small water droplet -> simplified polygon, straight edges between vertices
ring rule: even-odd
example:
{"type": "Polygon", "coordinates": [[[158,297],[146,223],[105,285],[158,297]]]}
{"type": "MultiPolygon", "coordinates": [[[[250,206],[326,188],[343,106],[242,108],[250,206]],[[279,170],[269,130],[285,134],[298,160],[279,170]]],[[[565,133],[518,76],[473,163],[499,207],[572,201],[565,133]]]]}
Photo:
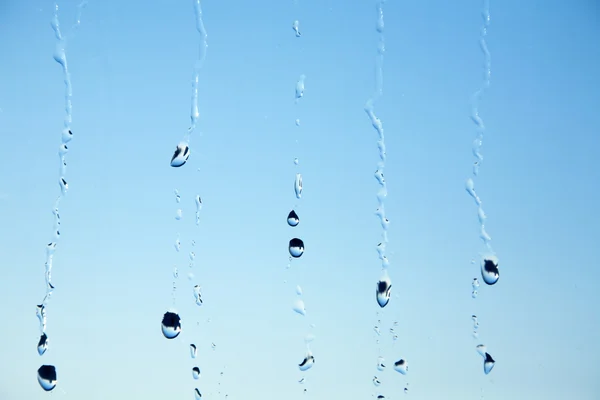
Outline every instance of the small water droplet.
{"type": "Polygon", "coordinates": [[[296,85],[295,95],[296,99],[297,100],[303,97],[305,88],[305,75],[301,75],[296,85]]]}
{"type": "Polygon", "coordinates": [[[483,357],[485,357],[486,351],[487,349],[485,345],[481,344],[480,344],[476,346],[476,351],[483,357]]]}
{"type": "Polygon", "coordinates": [[[377,396],[377,398],[378,400],[382,400],[385,399],[385,396],[380,394],[380,395],[377,396]]]}
{"type": "Polygon", "coordinates": [[[287,220],[288,225],[294,227],[298,225],[299,223],[299,218],[297,214],[293,209],[288,215],[287,220]]]}
{"type": "Polygon", "coordinates": [[[172,157],[170,164],[173,167],[180,167],[184,165],[187,161],[189,157],[190,153],[189,147],[187,143],[183,142],[178,144],[176,149],[172,157]]]}
{"type": "Polygon", "coordinates": [[[197,348],[195,344],[190,344],[190,354],[192,359],[196,358],[197,354],[197,348]]]}
{"type": "Polygon", "coordinates": [[[300,31],[299,30],[299,21],[297,20],[296,19],[293,23],[292,27],[295,33],[296,37],[300,37],[301,35],[300,31]]]}
{"type": "Polygon", "coordinates": [[[40,356],[44,354],[48,348],[48,338],[46,334],[44,333],[43,333],[40,338],[38,344],[37,349],[40,356]]]}
{"type": "Polygon", "coordinates": [[[499,277],[498,263],[498,259],[495,255],[490,255],[483,258],[481,264],[481,271],[482,277],[485,283],[489,285],[494,285],[498,281],[499,277]]]}
{"type": "Polygon", "coordinates": [[[62,141],[63,143],[67,143],[72,140],[73,134],[71,130],[65,129],[62,132],[62,141]]]}
{"type": "Polygon", "coordinates": [[[478,294],[478,291],[477,290],[473,290],[472,293],[472,298],[477,298],[478,294]]]}
{"type": "Polygon", "coordinates": [[[195,388],[194,393],[195,396],[195,400],[199,400],[203,397],[202,396],[198,388],[195,388]]]}
{"type": "Polygon", "coordinates": [[[181,197],[177,189],[174,190],[174,191],[176,198],[176,202],[179,203],[180,203],[181,199],[181,197]]]}
{"type": "Polygon", "coordinates": [[[304,340],[306,344],[308,344],[314,341],[316,337],[315,336],[314,334],[310,334],[310,333],[306,335],[304,340]]]}
{"type": "Polygon", "coordinates": [[[389,302],[391,295],[391,281],[388,275],[384,271],[384,273],[378,282],[376,290],[376,295],[377,301],[381,308],[385,307],[389,302]]]}
{"type": "Polygon", "coordinates": [[[63,143],[59,147],[59,155],[61,156],[65,155],[68,151],[68,149],[67,145],[63,143]]]}
{"type": "Polygon", "coordinates": [[[175,242],[175,247],[176,251],[180,252],[181,245],[180,238],[178,237],[175,242]]]}
{"type": "Polygon", "coordinates": [[[294,311],[299,314],[305,316],[306,314],[305,306],[303,301],[301,299],[297,299],[294,303],[293,308],[294,311]]]}
{"type": "Polygon", "coordinates": [[[182,218],[182,209],[177,209],[175,218],[177,219],[175,220],[181,220],[182,218]]]}
{"type": "Polygon", "coordinates": [[[475,290],[479,288],[480,284],[477,278],[474,278],[472,282],[472,286],[473,290],[475,290]]]}
{"type": "Polygon", "coordinates": [[[305,357],[301,363],[299,364],[299,368],[301,371],[305,371],[311,368],[314,364],[315,360],[311,352],[307,350],[307,353],[305,357]]]}
{"type": "Polygon", "coordinates": [[[296,126],[300,126],[300,119],[296,119],[295,122],[296,126]]]}
{"type": "Polygon", "coordinates": [[[200,369],[197,367],[193,367],[192,371],[193,375],[193,379],[199,379],[200,375],[200,369]]]}
{"type": "Polygon", "coordinates": [[[374,326],[374,330],[379,337],[381,335],[380,328],[378,326],[374,326]]]}
{"type": "Polygon", "coordinates": [[[299,159],[298,158],[294,158],[294,164],[297,165],[299,164],[299,159]]]}
{"type": "Polygon", "coordinates": [[[59,183],[61,190],[61,191],[64,195],[68,190],[68,184],[64,178],[60,176],[59,183]]]}
{"type": "Polygon", "coordinates": [[[38,381],[40,385],[45,391],[49,391],[53,390],[56,386],[57,382],[57,377],[56,368],[51,365],[43,365],[37,370],[38,381]]]}
{"type": "Polygon", "coordinates": [[[383,357],[379,356],[377,362],[377,369],[380,371],[384,371],[386,366],[385,365],[384,363],[385,361],[383,357]]]}
{"type": "Polygon", "coordinates": [[[495,364],[495,361],[490,354],[486,352],[484,358],[484,372],[486,375],[490,373],[493,368],[495,364]]]}
{"type": "Polygon", "coordinates": [[[201,288],[199,285],[195,285],[194,288],[193,292],[194,294],[194,298],[197,305],[200,306],[204,303],[203,302],[201,298],[201,288]]]}
{"type": "Polygon", "coordinates": [[[299,296],[303,294],[302,289],[298,284],[296,287],[296,294],[299,295],[299,296]]]}
{"type": "Polygon", "coordinates": [[[214,343],[212,343],[211,346],[214,351],[216,348],[216,344],[214,343]]]}
{"type": "Polygon", "coordinates": [[[408,394],[408,389],[406,386],[404,389],[404,393],[407,394],[408,394]]]}
{"type": "Polygon", "coordinates": [[[376,386],[380,386],[381,385],[381,381],[379,380],[377,376],[374,376],[373,380],[373,384],[376,386]]]}
{"type": "Polygon", "coordinates": [[[400,359],[394,363],[394,370],[404,375],[406,375],[408,371],[408,367],[407,363],[404,359],[400,359]]]}
{"type": "Polygon", "coordinates": [[[174,339],[180,334],[181,330],[181,322],[180,318],[178,314],[173,312],[166,312],[163,317],[161,325],[162,331],[164,336],[168,339],[174,339]]]}
{"type": "Polygon", "coordinates": [[[202,201],[200,196],[198,194],[195,199],[196,209],[196,225],[199,225],[200,219],[200,212],[202,208],[202,201]]]}
{"type": "Polygon", "coordinates": [[[303,255],[304,251],[304,244],[302,240],[297,238],[294,238],[290,240],[289,245],[289,252],[292,257],[297,258],[301,257],[303,255]]]}
{"type": "Polygon", "coordinates": [[[295,193],[297,198],[300,199],[302,194],[303,187],[302,176],[300,173],[297,173],[295,178],[294,187],[295,193]]]}
{"type": "Polygon", "coordinates": [[[298,381],[300,384],[304,384],[306,380],[304,377],[302,378],[298,381]]]}
{"type": "Polygon", "coordinates": [[[178,270],[175,266],[173,270],[173,275],[176,280],[178,277],[178,270]]]}

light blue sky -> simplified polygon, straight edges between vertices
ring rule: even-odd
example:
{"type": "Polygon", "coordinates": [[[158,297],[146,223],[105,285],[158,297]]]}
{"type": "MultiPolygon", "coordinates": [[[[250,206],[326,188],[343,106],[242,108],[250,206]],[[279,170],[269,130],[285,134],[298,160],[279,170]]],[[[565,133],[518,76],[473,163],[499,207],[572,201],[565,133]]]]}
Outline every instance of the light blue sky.
{"type": "MultiPolygon", "coordinates": [[[[194,29],[193,1],[89,1],[77,32],[69,38],[67,53],[73,84],[73,139],[67,156],[69,192],[61,204],[62,230],[53,270],[54,295],[48,307],[49,351],[41,358],[35,350],[39,334],[35,306],[43,299],[45,245],[52,237],[52,204],[59,192],[57,152],[64,113],[64,85],[60,67],[52,58],[56,40],[50,26],[52,1],[0,2],[0,214],[3,228],[0,243],[0,312],[0,400],[46,399],[36,380],[36,369],[44,363],[57,365],[59,384],[51,396],[63,399],[192,398],[195,382],[206,398],[215,399],[362,399],[381,392],[386,398],[469,399],[597,399],[599,395],[599,269],[596,264],[600,170],[595,161],[600,143],[600,30],[598,5],[592,1],[491,1],[488,44],[492,57],[492,82],[479,107],[487,128],[482,151],[485,159],[475,185],[488,216],[487,228],[500,260],[501,280],[493,287],[482,287],[476,301],[471,298],[471,280],[480,273],[469,261],[481,251],[476,208],[463,187],[472,165],[471,143],[476,133],[470,118],[470,97],[483,80],[483,56],[478,46],[481,2],[389,1],[384,5],[386,47],[383,96],[375,107],[386,131],[390,272],[393,296],[382,317],[381,351],[389,370],[378,373],[374,326],[378,309],[373,292],[381,269],[375,248],[382,230],[374,214],[378,185],[373,176],[378,159],[376,136],[362,108],[374,89],[376,1],[202,2],[209,47],[200,78],[200,125],[192,137],[190,162],[178,170],[169,166],[170,157],[189,126],[191,80],[200,37],[194,29]],[[170,306],[173,264],[180,268],[176,304],[183,321],[183,333],[171,342],[162,337],[159,321],[170,306]],[[195,280],[203,289],[204,306],[195,306],[186,262],[192,238],[196,240],[195,280]],[[297,209],[301,223],[295,228],[287,227],[286,216],[296,202],[292,186],[297,168],[303,173],[304,193],[297,209]],[[296,367],[304,356],[304,334],[314,332],[315,366],[304,375],[296,367]],[[296,236],[305,240],[306,253],[286,271],[288,240],[296,236]],[[476,344],[484,343],[497,362],[490,375],[484,375],[476,344]],[[201,380],[193,382],[188,344],[197,343],[201,380]],[[298,283],[304,291],[306,318],[291,311],[298,283]],[[299,105],[294,105],[294,86],[301,74],[306,75],[306,92],[299,105]],[[201,194],[204,204],[199,228],[194,225],[194,195],[201,194]],[[394,359],[407,358],[410,372],[404,377],[391,368],[394,359]],[[175,188],[182,194],[183,221],[176,221],[175,188]],[[479,340],[471,338],[471,313],[480,317],[479,340]],[[399,337],[394,344],[388,331],[395,320],[399,337]],[[295,38],[291,23],[299,19],[302,36],[295,38]],[[172,244],[180,232],[182,252],[176,253],[172,244]],[[384,382],[378,389],[371,382],[375,374],[384,382]]],[[[76,21],[77,0],[59,1],[61,22],[65,29],[76,21]]]]}

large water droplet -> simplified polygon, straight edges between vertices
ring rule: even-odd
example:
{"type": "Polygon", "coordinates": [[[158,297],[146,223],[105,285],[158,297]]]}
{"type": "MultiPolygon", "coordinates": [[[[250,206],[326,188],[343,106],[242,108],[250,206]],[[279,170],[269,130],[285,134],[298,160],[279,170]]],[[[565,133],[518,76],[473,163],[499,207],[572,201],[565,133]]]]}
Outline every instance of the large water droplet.
{"type": "Polygon", "coordinates": [[[303,255],[304,249],[304,244],[302,240],[298,238],[294,238],[290,240],[289,245],[289,252],[292,257],[297,258],[298,258],[303,255]]]}
{"type": "Polygon", "coordinates": [[[305,371],[311,368],[314,364],[315,360],[311,352],[307,350],[307,353],[305,357],[301,363],[299,364],[299,368],[301,371],[305,371]]]}
{"type": "Polygon", "coordinates": [[[490,354],[486,352],[484,358],[484,372],[486,375],[490,373],[493,368],[495,364],[495,361],[490,354]]]}
{"type": "Polygon", "coordinates": [[[200,375],[200,369],[197,367],[193,367],[192,371],[193,375],[194,380],[195,379],[199,379],[200,375]]]}
{"type": "Polygon", "coordinates": [[[191,358],[196,358],[197,354],[197,348],[195,344],[190,344],[190,350],[191,358]]]}
{"type": "Polygon", "coordinates": [[[303,186],[302,180],[302,176],[299,172],[298,174],[297,172],[294,184],[295,193],[297,198],[300,199],[302,194],[303,186]]]}
{"type": "Polygon", "coordinates": [[[189,157],[190,153],[189,147],[186,142],[182,142],[178,144],[176,149],[172,157],[170,165],[173,167],[180,167],[184,165],[187,161],[189,157]]]}
{"type": "Polygon", "coordinates": [[[55,367],[51,365],[43,365],[37,370],[38,381],[40,385],[45,391],[49,391],[53,390],[56,386],[57,382],[57,375],[55,367]]]}
{"type": "Polygon", "coordinates": [[[305,305],[303,301],[304,300],[299,299],[295,301],[293,306],[293,310],[299,314],[305,316],[306,314],[305,305]]]}
{"type": "Polygon", "coordinates": [[[65,129],[62,132],[62,141],[63,143],[67,143],[72,140],[73,134],[71,130],[65,129]]]}
{"type": "Polygon", "coordinates": [[[180,334],[181,330],[181,322],[180,318],[178,314],[173,312],[166,312],[163,317],[162,324],[161,324],[163,335],[168,339],[174,339],[180,334]]]}
{"type": "Polygon", "coordinates": [[[380,279],[377,284],[376,295],[377,301],[381,308],[385,307],[389,302],[391,295],[391,281],[388,275],[385,273],[380,279]]]}
{"type": "Polygon", "coordinates": [[[299,218],[297,214],[293,209],[288,215],[287,220],[288,225],[294,227],[298,225],[299,223],[299,218]]]}
{"type": "Polygon", "coordinates": [[[394,370],[404,375],[406,375],[408,371],[408,367],[407,363],[404,359],[400,359],[394,363],[394,370]]]}
{"type": "Polygon", "coordinates": [[[199,400],[203,397],[202,396],[200,392],[199,389],[195,388],[197,389],[194,390],[195,400],[199,400]]]}
{"type": "Polygon", "coordinates": [[[48,347],[48,338],[46,334],[44,332],[40,337],[37,348],[38,352],[38,353],[40,356],[44,354],[46,351],[48,347]]]}
{"type": "Polygon", "coordinates": [[[498,259],[495,255],[490,255],[483,258],[481,264],[481,271],[482,277],[485,283],[489,285],[494,285],[498,281],[499,277],[498,263],[498,259]]]}

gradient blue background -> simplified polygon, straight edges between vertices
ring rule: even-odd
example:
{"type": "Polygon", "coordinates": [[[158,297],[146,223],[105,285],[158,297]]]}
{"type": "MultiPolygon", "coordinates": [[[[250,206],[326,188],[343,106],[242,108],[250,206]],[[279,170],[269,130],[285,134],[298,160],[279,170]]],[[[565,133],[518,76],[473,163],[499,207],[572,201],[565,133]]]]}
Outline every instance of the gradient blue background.
{"type": "MultiPolygon", "coordinates": [[[[41,363],[56,364],[60,382],[51,397],[71,399],[192,399],[195,382],[208,399],[363,399],[382,392],[387,398],[440,399],[600,399],[598,217],[600,170],[596,162],[600,139],[600,14],[597,1],[492,1],[488,44],[492,57],[492,82],[479,107],[487,128],[482,151],[485,159],[475,185],[488,215],[487,229],[500,259],[501,279],[495,287],[481,287],[478,299],[471,299],[471,280],[480,273],[470,261],[481,251],[475,205],[463,187],[471,172],[474,126],[470,119],[470,97],[483,80],[483,56],[478,46],[482,2],[389,1],[384,5],[386,47],[383,96],[375,107],[386,131],[390,269],[393,297],[383,314],[381,351],[389,366],[383,374],[375,369],[378,354],[373,327],[378,309],[373,292],[381,271],[375,248],[382,230],[375,216],[377,183],[373,176],[378,158],[375,132],[362,108],[375,87],[376,2],[331,0],[202,2],[209,47],[200,78],[200,128],[192,135],[190,161],[182,169],[169,168],[170,156],[189,126],[191,80],[199,42],[191,1],[90,1],[83,12],[80,28],[69,37],[67,53],[73,84],[73,140],[67,155],[69,192],[61,204],[62,238],[55,256],[53,279],[56,289],[47,311],[50,348],[44,357],[37,356],[38,325],[34,307],[43,299],[45,245],[52,237],[52,204],[58,193],[58,148],[64,113],[64,85],[60,66],[53,60],[52,1],[1,1],[0,6],[0,216],[3,224],[0,245],[0,400],[47,399],[35,379],[41,363]],[[161,316],[171,306],[172,266],[180,267],[176,306],[183,320],[183,334],[172,342],[160,333],[161,316]],[[299,157],[304,184],[299,227],[289,228],[284,221],[293,204],[294,157],[299,157]],[[194,305],[186,260],[192,238],[196,240],[195,282],[203,286],[204,307],[194,305]],[[304,334],[314,332],[315,366],[304,375],[296,367],[304,356],[304,334]],[[305,240],[306,253],[287,270],[287,241],[295,235],[305,240]],[[475,346],[483,342],[498,363],[486,377],[475,346]],[[188,343],[197,343],[202,379],[192,381],[188,343]],[[305,290],[306,318],[291,311],[297,283],[305,290]],[[296,107],[292,98],[299,75],[306,74],[306,95],[296,107]],[[201,194],[204,204],[200,227],[194,226],[194,195],[201,194]],[[409,360],[409,375],[401,376],[390,365],[400,356],[409,360]],[[174,188],[181,193],[184,219],[176,222],[174,188]],[[480,318],[479,340],[471,338],[473,312],[480,318]],[[298,18],[303,37],[295,38],[291,25],[298,18]],[[388,331],[395,320],[399,337],[394,344],[388,331]],[[180,232],[183,252],[176,253],[172,244],[180,232]],[[371,382],[375,374],[384,382],[378,389],[371,382]]],[[[76,21],[77,1],[60,1],[59,17],[65,32],[76,21]]]]}

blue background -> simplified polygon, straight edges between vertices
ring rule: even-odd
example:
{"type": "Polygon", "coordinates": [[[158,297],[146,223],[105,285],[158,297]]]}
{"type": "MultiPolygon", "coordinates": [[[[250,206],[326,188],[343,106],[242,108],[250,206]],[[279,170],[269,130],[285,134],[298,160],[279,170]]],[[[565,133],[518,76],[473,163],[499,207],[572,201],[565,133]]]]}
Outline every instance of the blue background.
{"type": "MultiPolygon", "coordinates": [[[[600,171],[595,161],[600,143],[600,27],[597,1],[491,1],[488,43],[492,59],[492,81],[479,106],[487,128],[482,151],[485,159],[475,184],[488,216],[486,227],[500,261],[500,282],[471,299],[471,279],[480,275],[476,260],[482,248],[475,205],[463,187],[471,172],[474,125],[470,119],[470,98],[483,81],[483,56],[478,45],[482,6],[480,2],[388,1],[384,6],[386,47],[383,96],[374,107],[386,131],[390,271],[393,299],[378,318],[374,290],[381,269],[375,248],[382,231],[375,214],[378,185],[373,176],[378,159],[375,132],[362,108],[375,87],[376,14],[375,1],[202,2],[209,46],[200,76],[199,127],[192,135],[190,161],[180,169],[169,167],[170,157],[189,126],[191,83],[200,38],[195,28],[193,1],[90,1],[82,13],[81,26],[68,37],[67,58],[72,76],[74,137],[67,155],[69,192],[61,204],[62,234],[54,260],[53,281],[56,289],[48,308],[49,351],[41,358],[35,350],[39,335],[35,306],[43,299],[45,244],[52,239],[52,205],[58,193],[58,148],[64,113],[64,84],[60,66],[53,60],[52,1],[0,2],[0,215],[3,226],[0,243],[0,400],[45,399],[35,374],[43,362],[57,366],[59,384],[51,396],[71,399],[192,398],[195,386],[209,399],[300,399],[365,398],[381,393],[388,398],[441,399],[599,399],[599,366],[598,215],[600,171]],[[173,265],[178,267],[176,307],[182,317],[183,333],[168,342],[159,331],[162,316],[172,305],[173,265]],[[305,240],[306,253],[287,270],[287,243],[294,235],[305,240]],[[305,354],[303,337],[313,332],[314,367],[303,375],[297,368],[305,354]],[[475,345],[483,342],[498,363],[486,376],[475,345]],[[193,382],[188,345],[196,342],[202,378],[193,382]],[[296,285],[303,287],[306,317],[292,311],[296,285]],[[294,105],[294,87],[301,74],[307,75],[305,97],[294,105]],[[304,192],[300,202],[294,198],[293,181],[297,170],[303,174],[304,192]],[[406,358],[411,369],[405,377],[390,368],[397,358],[406,358]],[[192,284],[202,285],[204,305],[197,308],[192,298],[192,284]],[[285,218],[296,203],[301,225],[289,228],[285,218]],[[200,226],[194,224],[196,193],[204,199],[200,226]],[[188,252],[197,252],[193,281],[188,281],[188,252]],[[175,188],[182,195],[183,220],[176,221],[175,188]],[[480,317],[479,339],[473,339],[471,313],[480,317]],[[379,348],[389,367],[383,373],[376,370],[379,348]],[[302,36],[295,38],[291,23],[299,19],[302,36]],[[381,318],[380,346],[372,326],[381,318]],[[172,247],[179,232],[182,243],[180,254],[172,247]],[[384,384],[376,389],[371,380],[376,374],[384,384]],[[395,321],[398,341],[388,331],[395,321]]],[[[77,1],[60,1],[59,17],[65,34],[76,21],[77,1]]]]}

